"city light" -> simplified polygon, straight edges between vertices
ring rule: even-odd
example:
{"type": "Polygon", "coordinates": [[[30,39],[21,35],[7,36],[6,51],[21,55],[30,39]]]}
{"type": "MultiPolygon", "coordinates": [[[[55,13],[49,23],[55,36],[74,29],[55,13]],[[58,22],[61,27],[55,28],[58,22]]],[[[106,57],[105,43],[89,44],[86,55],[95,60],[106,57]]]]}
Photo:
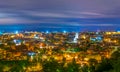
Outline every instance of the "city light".
{"type": "MultiPolygon", "coordinates": [[[[74,32],[68,32],[67,34],[65,30],[63,33],[59,32],[53,33],[51,31],[50,35],[49,32],[43,32],[45,33],[39,32],[34,32],[20,33],[20,35],[12,34],[14,33],[9,34],[3,33],[5,34],[1,35],[1,39],[0,43],[7,48],[4,49],[0,48],[0,52],[2,56],[0,58],[6,60],[11,61],[15,60],[15,61],[19,60],[18,61],[26,60],[31,63],[41,63],[45,61],[51,62],[55,60],[56,62],[61,63],[65,62],[67,64],[71,63],[74,60],[76,64],[80,65],[80,66],[84,67],[84,64],[89,65],[89,60],[92,59],[96,60],[98,62],[102,61],[102,57],[106,58],[110,58],[114,52],[118,50],[116,47],[118,48],[119,46],[119,42],[120,34],[117,32],[99,32],[97,35],[96,32],[89,33],[89,36],[87,32],[80,32],[82,33],[74,32]]],[[[29,70],[30,67],[32,72],[37,66],[37,64],[35,65],[31,65],[35,67],[34,68],[30,66],[27,67],[26,70],[29,70]]],[[[41,67],[43,67],[42,64],[41,67]]],[[[67,65],[66,66],[67,68],[67,65]]]]}
{"type": "Polygon", "coordinates": [[[120,0],[0,0],[0,72],[120,72],[120,14],[120,0]]]}
{"type": "Polygon", "coordinates": [[[120,30],[116,31],[120,33],[120,30]]]}
{"type": "Polygon", "coordinates": [[[15,34],[18,34],[18,31],[15,31],[15,34]]]}
{"type": "Polygon", "coordinates": [[[0,32],[0,36],[1,35],[4,33],[0,32]]]}
{"type": "Polygon", "coordinates": [[[47,35],[49,32],[50,31],[46,31],[47,35]]]}
{"type": "Polygon", "coordinates": [[[15,43],[18,41],[15,39],[14,42],[15,43]]]}
{"type": "Polygon", "coordinates": [[[34,56],[36,54],[33,52],[29,52],[28,55],[30,56],[34,56]]]}
{"type": "Polygon", "coordinates": [[[66,29],[65,31],[64,29],[63,33],[67,33],[66,29]]]}
{"type": "Polygon", "coordinates": [[[74,41],[72,42],[77,43],[77,39],[79,38],[79,34],[77,32],[75,35],[74,41]]]}

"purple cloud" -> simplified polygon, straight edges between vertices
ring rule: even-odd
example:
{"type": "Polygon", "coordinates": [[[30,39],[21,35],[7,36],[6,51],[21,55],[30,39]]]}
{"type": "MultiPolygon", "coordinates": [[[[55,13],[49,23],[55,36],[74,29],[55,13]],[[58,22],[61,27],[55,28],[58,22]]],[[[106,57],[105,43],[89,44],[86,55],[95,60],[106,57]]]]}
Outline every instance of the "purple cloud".
{"type": "MultiPolygon", "coordinates": [[[[0,3],[0,24],[6,24],[11,23],[9,24],[16,23],[14,24],[25,23],[51,23],[56,24],[54,23],[63,24],[68,24],[72,26],[113,26],[115,25],[119,26],[119,25],[111,23],[108,20],[108,24],[106,19],[105,21],[104,18],[120,18],[120,11],[117,9],[120,8],[120,0],[85,0],[1,0],[0,3]],[[101,20],[96,20],[96,19],[100,19],[101,20]]],[[[118,20],[117,22],[120,23],[118,20]]],[[[114,21],[116,22],[116,20],[114,21]]]]}

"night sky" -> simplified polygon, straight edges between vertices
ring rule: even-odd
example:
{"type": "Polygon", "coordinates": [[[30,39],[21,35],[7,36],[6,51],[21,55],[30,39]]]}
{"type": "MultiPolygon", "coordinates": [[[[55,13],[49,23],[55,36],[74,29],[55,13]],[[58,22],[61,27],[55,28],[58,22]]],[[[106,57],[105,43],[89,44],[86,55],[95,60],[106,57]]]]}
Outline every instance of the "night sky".
{"type": "Polygon", "coordinates": [[[120,28],[120,0],[0,0],[0,30],[12,31],[17,30],[21,30],[46,31],[46,30],[53,31],[64,31],[62,30],[71,31],[88,31],[107,30],[119,30],[120,28]]]}

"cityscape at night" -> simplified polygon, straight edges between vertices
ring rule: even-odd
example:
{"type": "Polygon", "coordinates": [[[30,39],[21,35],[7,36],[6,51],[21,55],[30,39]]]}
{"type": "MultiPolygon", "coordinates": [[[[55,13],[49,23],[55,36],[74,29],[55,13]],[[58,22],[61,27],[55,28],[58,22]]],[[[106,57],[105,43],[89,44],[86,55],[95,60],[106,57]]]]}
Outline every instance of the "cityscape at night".
{"type": "Polygon", "coordinates": [[[120,0],[65,0],[0,0],[0,72],[120,72],[120,9],[119,11],[120,5],[120,0]]]}

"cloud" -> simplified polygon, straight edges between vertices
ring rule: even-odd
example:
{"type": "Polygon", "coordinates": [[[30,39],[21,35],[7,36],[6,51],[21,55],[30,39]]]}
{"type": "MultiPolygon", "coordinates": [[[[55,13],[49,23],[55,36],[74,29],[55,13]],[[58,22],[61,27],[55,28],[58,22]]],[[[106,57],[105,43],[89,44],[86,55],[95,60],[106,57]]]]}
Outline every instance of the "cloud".
{"type": "MultiPolygon", "coordinates": [[[[93,24],[88,23],[90,24],[83,23],[83,24],[78,22],[74,22],[64,21],[57,19],[50,19],[36,20],[32,20],[26,19],[16,18],[12,17],[14,18],[0,18],[0,24],[41,24],[39,23],[46,25],[44,24],[51,24],[48,26],[47,27],[52,27],[50,26],[54,27],[54,25],[57,25],[58,27],[62,25],[66,26],[70,27],[68,26],[74,27],[81,26],[85,27],[83,26],[90,26],[88,27],[92,26],[90,27],[95,26],[101,26],[105,27],[114,26],[120,26],[119,24],[103,24],[99,23],[97,24],[93,23],[93,24]]],[[[45,27],[47,26],[43,26],[45,27]]]]}
{"type": "Polygon", "coordinates": [[[15,18],[0,18],[0,24],[22,24],[22,23],[24,24],[27,23],[25,24],[30,23],[39,23],[37,21],[33,21],[25,19],[15,18]]]}
{"type": "Polygon", "coordinates": [[[83,12],[85,11],[81,12],[83,11],[71,11],[67,10],[65,11],[59,11],[61,12],[57,11],[54,12],[50,11],[23,11],[23,13],[29,16],[38,17],[45,17],[58,18],[115,18],[119,16],[115,14],[110,14],[112,15],[108,14],[98,12],[90,11],[83,12]]]}
{"type": "Polygon", "coordinates": [[[24,10],[26,11],[22,10],[24,11],[7,12],[9,11],[1,12],[0,14],[1,18],[0,16],[0,24],[46,24],[46,23],[50,25],[47,27],[51,27],[52,26],[53,28],[52,24],[60,26],[62,25],[69,26],[78,27],[76,26],[87,27],[97,26],[102,27],[102,26],[105,27],[120,26],[119,23],[120,23],[119,19],[112,18],[114,17],[112,16],[106,15],[101,13],[97,13],[90,11],[92,12],[87,12],[71,11],[63,11],[59,12],[59,11],[54,12],[48,11],[50,12],[42,11],[38,11],[24,10]]]}
{"type": "MultiPolygon", "coordinates": [[[[115,17],[113,16],[117,17],[119,16],[120,18],[120,13],[117,11],[115,10],[119,10],[120,6],[120,0],[91,0],[93,1],[87,0],[74,0],[76,1],[72,0],[1,0],[0,5],[0,11],[5,10],[9,12],[9,11],[13,12],[18,10],[19,11],[25,10],[29,10],[41,12],[42,11],[48,13],[46,14],[50,16],[53,15],[52,13],[49,13],[49,11],[52,11],[54,14],[55,17],[59,17],[57,16],[61,17],[62,16],[65,17],[75,17],[79,18],[82,17],[86,17],[87,14],[89,18],[90,17],[110,17],[108,16],[113,17],[111,16],[115,17]],[[70,11],[68,12],[68,16],[67,14],[63,14],[62,12],[65,11],[65,12],[70,11]],[[73,12],[74,12],[72,16],[70,15],[73,13],[69,14],[71,10],[72,13],[73,12]],[[56,15],[56,11],[61,13],[58,13],[60,14],[58,15],[57,13],[56,15]],[[115,11],[114,14],[111,14],[111,12],[112,12],[115,11]],[[86,16],[81,16],[84,15],[86,16]],[[81,14],[78,14],[79,13],[81,14]],[[60,16],[59,15],[60,15],[62,15],[60,16]]],[[[44,16],[46,15],[44,14],[43,14],[44,16]]],[[[40,16],[42,16],[41,14],[40,16]]]]}
{"type": "Polygon", "coordinates": [[[33,12],[29,11],[31,12],[26,12],[27,15],[37,17],[45,17],[58,18],[84,18],[86,17],[79,14],[78,16],[78,14],[76,15],[77,14],[72,14],[64,12],[38,12],[40,11],[36,12],[33,12]]]}
{"type": "Polygon", "coordinates": [[[90,15],[103,15],[103,14],[92,12],[81,12],[81,14],[90,15]]]}
{"type": "MultiPolygon", "coordinates": [[[[81,24],[77,23],[75,24],[69,24],[72,26],[90,26],[88,27],[92,26],[90,27],[95,26],[100,26],[105,27],[114,26],[117,24],[81,24]]],[[[118,25],[116,26],[120,26],[120,25],[118,25]]]]}

